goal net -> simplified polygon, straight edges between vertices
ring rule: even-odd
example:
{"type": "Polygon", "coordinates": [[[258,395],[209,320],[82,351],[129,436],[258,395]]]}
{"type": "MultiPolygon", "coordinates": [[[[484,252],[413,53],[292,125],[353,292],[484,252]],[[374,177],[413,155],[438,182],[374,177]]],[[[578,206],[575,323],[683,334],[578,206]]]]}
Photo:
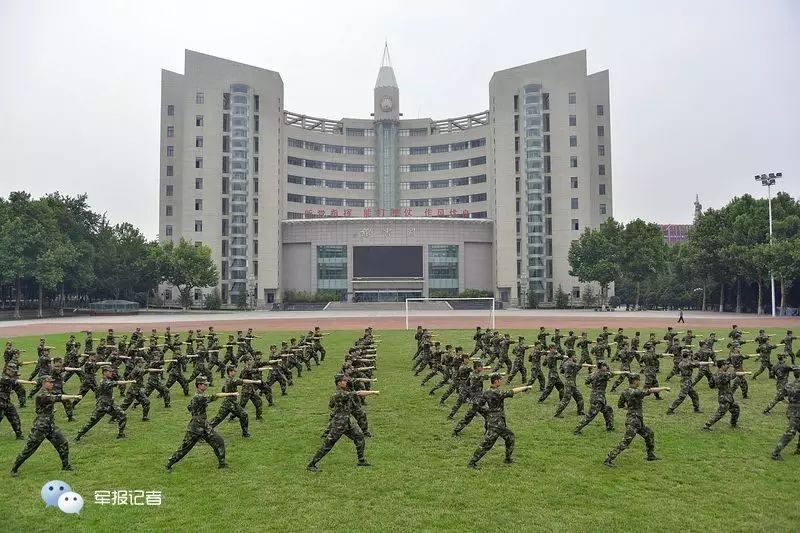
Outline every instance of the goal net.
{"type": "Polygon", "coordinates": [[[476,325],[495,329],[495,298],[491,297],[467,298],[452,297],[454,298],[405,298],[405,314],[406,330],[412,329],[419,325],[428,328],[473,329],[476,325]]]}

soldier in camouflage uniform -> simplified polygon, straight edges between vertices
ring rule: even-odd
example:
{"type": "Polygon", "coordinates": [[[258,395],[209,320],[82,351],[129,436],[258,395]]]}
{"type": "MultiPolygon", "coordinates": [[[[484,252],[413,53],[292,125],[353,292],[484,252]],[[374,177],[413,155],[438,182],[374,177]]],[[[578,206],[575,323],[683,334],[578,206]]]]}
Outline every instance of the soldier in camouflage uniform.
{"type": "Polygon", "coordinates": [[[548,371],[547,385],[542,391],[538,401],[539,403],[543,403],[553,390],[555,388],[558,392],[560,402],[564,396],[564,385],[558,373],[558,365],[562,359],[556,350],[554,345],[551,345],[546,356],[546,364],[548,371]]]}
{"type": "Polygon", "coordinates": [[[165,408],[169,408],[171,405],[171,397],[169,388],[166,387],[164,382],[162,382],[162,378],[164,371],[162,360],[157,360],[151,363],[151,368],[148,369],[146,385],[144,391],[145,396],[149,397],[153,391],[157,391],[159,397],[163,398],[165,408]]]}
{"type": "Polygon", "coordinates": [[[453,346],[448,343],[445,347],[445,351],[442,355],[440,363],[440,371],[442,375],[442,379],[429,391],[429,395],[434,395],[436,391],[443,386],[451,382],[453,374],[453,369],[455,354],[453,351],[453,346]]]}
{"type": "Polygon", "coordinates": [[[59,428],[55,425],[53,409],[55,403],[80,399],[80,396],[64,395],[57,395],[52,393],[53,385],[53,378],[48,375],[39,376],[43,388],[35,398],[36,416],[27,441],[24,448],[17,457],[10,472],[12,476],[17,476],[20,467],[39,447],[45,439],[49,440],[58,453],[62,464],[62,470],[73,470],[69,460],[69,447],[68,442],[59,428]]]}
{"type": "Polygon", "coordinates": [[[508,372],[511,372],[512,363],[508,355],[508,352],[511,344],[515,344],[517,342],[510,339],[510,334],[506,333],[498,344],[498,359],[492,372],[497,372],[505,365],[508,372]]]}
{"type": "MultiPolygon", "coordinates": [[[[781,460],[781,452],[792,440],[800,431],[800,367],[794,367],[794,373],[795,381],[786,385],[785,390],[786,399],[788,403],[787,413],[788,423],[783,435],[780,438],[772,454],[772,460],[781,460]]],[[[800,455],[800,439],[798,439],[797,447],[795,451],[795,455],[800,455]]]]}
{"type": "Polygon", "coordinates": [[[207,421],[207,410],[208,404],[220,397],[234,397],[239,393],[219,393],[215,395],[204,395],[209,383],[205,376],[198,376],[195,382],[197,392],[187,407],[192,416],[181,446],[170,457],[166,466],[167,471],[171,471],[173,466],[179,461],[202,439],[210,445],[218,459],[218,468],[222,469],[228,467],[226,460],[224,440],[207,421]]]}
{"type": "Polygon", "coordinates": [[[759,343],[757,350],[759,357],[760,367],[752,376],[752,380],[754,380],[766,369],[770,374],[772,369],[771,356],[771,352],[777,347],[770,343],[768,337],[765,337],[766,341],[759,343]]]}
{"type": "MultiPolygon", "coordinates": [[[[445,405],[445,400],[454,392],[459,392],[459,397],[462,389],[471,372],[469,364],[469,354],[463,353],[461,345],[455,348],[456,353],[453,359],[453,365],[452,376],[450,385],[440,399],[439,403],[440,407],[445,405]]],[[[448,418],[452,420],[458,408],[454,407],[453,410],[448,418]]]]}
{"type": "Polygon", "coordinates": [[[513,349],[514,358],[511,370],[508,376],[507,382],[510,384],[517,373],[520,373],[522,383],[527,385],[527,370],[524,363],[525,355],[525,351],[532,347],[524,343],[525,339],[523,336],[519,336],[518,339],[517,344],[513,349]]]}
{"type": "Polygon", "coordinates": [[[484,373],[484,367],[480,361],[476,361],[473,365],[473,371],[470,375],[466,386],[467,392],[467,400],[470,406],[467,412],[464,416],[455,426],[452,432],[453,437],[457,437],[465,427],[470,424],[477,414],[481,414],[481,401],[483,390],[483,382],[487,380],[488,376],[484,373]]]}
{"type": "Polygon", "coordinates": [[[96,374],[99,367],[98,365],[99,361],[97,354],[92,354],[87,357],[78,373],[81,379],[81,383],[78,395],[84,398],[89,391],[94,391],[96,394],[97,388],[96,374]]]}
{"type": "Polygon", "coordinates": [[[286,396],[287,379],[284,373],[284,361],[277,352],[277,346],[273,344],[274,345],[270,345],[269,363],[272,367],[270,371],[265,385],[271,389],[274,383],[278,383],[280,387],[282,396],[286,396]]]}
{"type": "Polygon", "coordinates": [[[480,326],[476,326],[476,331],[473,337],[473,339],[475,342],[474,348],[469,357],[476,355],[482,348],[483,336],[482,328],[480,326]]]}
{"type": "Polygon", "coordinates": [[[75,442],[80,442],[84,435],[106,415],[110,416],[111,421],[116,421],[118,426],[118,439],[124,438],[127,419],[125,412],[115,404],[113,397],[114,388],[122,384],[130,384],[134,381],[115,381],[113,378],[113,367],[106,365],[102,367],[102,379],[96,390],[96,403],[95,408],[86,424],[80,429],[75,439],[75,442]]]}
{"type": "Polygon", "coordinates": [[[124,399],[121,408],[124,412],[136,402],[142,406],[142,422],[149,421],[149,417],[150,401],[144,393],[144,379],[147,372],[144,359],[140,357],[136,357],[136,365],[131,373],[129,381],[134,381],[126,391],[124,399]]]}
{"type": "Polygon", "coordinates": [[[19,373],[16,364],[12,362],[6,365],[2,375],[0,375],[0,421],[3,417],[7,418],[16,436],[17,440],[23,440],[20,419],[16,410],[11,400],[11,393],[19,383],[33,383],[30,381],[19,380],[19,373]]]}
{"type": "Polygon", "coordinates": [[[167,380],[164,386],[169,390],[173,384],[177,382],[181,387],[185,396],[189,396],[188,382],[183,374],[186,367],[186,359],[181,350],[178,349],[173,351],[173,356],[170,362],[167,370],[168,374],[167,380]]]}
{"type": "Polygon", "coordinates": [[[559,328],[555,328],[551,340],[559,354],[565,355],[564,349],[562,347],[561,343],[564,336],[561,332],[559,328]]]}
{"type": "Polygon", "coordinates": [[[319,469],[317,464],[334,446],[343,435],[354,441],[358,458],[358,466],[372,466],[365,460],[365,438],[360,428],[351,421],[352,410],[355,402],[366,396],[380,393],[376,391],[363,390],[355,391],[348,390],[348,384],[349,378],[344,374],[336,374],[334,379],[337,389],[329,401],[329,407],[331,411],[330,421],[325,432],[324,441],[307,466],[308,471],[317,472],[319,469]]]}
{"type": "Polygon", "coordinates": [[[699,397],[692,384],[692,377],[694,369],[700,366],[712,364],[709,362],[704,363],[691,361],[691,352],[688,350],[684,350],[679,365],[679,370],[682,381],[681,390],[678,396],[668,410],[666,414],[672,415],[680,404],[684,401],[687,396],[691,399],[695,413],[700,413],[699,397]]]}
{"type": "Polygon", "coordinates": [[[572,399],[576,402],[578,416],[584,416],[584,404],[583,397],[577,385],[576,380],[577,375],[582,367],[577,361],[574,352],[562,363],[562,371],[565,377],[564,384],[564,390],[554,416],[559,418],[563,417],[562,413],[572,399]]]}
{"type": "Polygon", "coordinates": [[[208,361],[209,353],[206,347],[202,344],[200,344],[195,355],[195,366],[192,373],[187,381],[191,382],[201,375],[205,376],[209,383],[209,385],[213,385],[213,374],[208,365],[208,361]]]}
{"type": "Polygon", "coordinates": [[[793,351],[793,341],[798,339],[793,334],[792,330],[787,330],[786,336],[782,340],[783,347],[783,351],[791,360],[792,365],[796,364],[795,363],[795,354],[793,351]]]}
{"type": "Polygon", "coordinates": [[[582,364],[592,364],[591,354],[589,345],[594,342],[588,339],[586,332],[582,332],[580,337],[577,341],[576,346],[581,349],[579,363],[582,364]]]}
{"type": "Polygon", "coordinates": [[[646,458],[649,462],[658,459],[654,452],[655,443],[653,430],[644,425],[642,405],[645,397],[658,392],[671,390],[666,387],[660,387],[640,390],[640,374],[629,374],[629,388],[623,391],[617,404],[620,409],[627,408],[625,431],[622,441],[614,448],[610,450],[603,464],[612,468],[614,459],[623,451],[629,447],[634,438],[638,435],[642,436],[645,441],[647,454],[646,458]]]}
{"type": "Polygon", "coordinates": [[[512,456],[515,443],[515,434],[507,427],[504,406],[504,400],[512,397],[517,393],[529,390],[532,386],[524,386],[515,388],[511,390],[501,390],[502,376],[496,372],[490,375],[490,389],[483,393],[479,401],[481,405],[482,413],[485,419],[485,426],[486,430],[482,439],[467,465],[471,468],[478,469],[478,462],[494,445],[499,438],[504,439],[505,449],[505,463],[510,465],[513,461],[512,456]]]}
{"type": "MultiPolygon", "coordinates": [[[[217,414],[210,422],[211,427],[214,428],[222,422],[229,415],[239,420],[240,425],[242,432],[242,437],[249,438],[250,436],[248,429],[249,421],[248,414],[234,397],[229,397],[224,399],[217,414]]],[[[227,379],[222,386],[222,392],[227,393],[235,393],[240,386],[260,384],[261,380],[253,380],[238,378],[236,376],[237,369],[234,365],[226,367],[227,379]]]]}
{"type": "Polygon", "coordinates": [[[770,413],[771,409],[785,398],[785,387],[788,382],[789,375],[792,371],[792,367],[786,364],[785,360],[786,356],[785,352],[778,355],[778,362],[772,369],[770,373],[770,377],[776,379],[776,395],[769,403],[762,413],[766,415],[770,413]]]}
{"type": "MultiPolygon", "coordinates": [[[[651,333],[650,338],[644,345],[645,351],[640,357],[640,361],[645,379],[645,389],[659,388],[658,378],[658,374],[660,367],[659,359],[663,356],[655,352],[655,348],[663,341],[656,340],[654,334],[651,333]]],[[[657,392],[653,394],[656,400],[661,400],[660,394],[657,392]]]]}
{"type": "Polygon", "coordinates": [[[608,365],[604,360],[597,365],[597,369],[586,378],[585,383],[591,387],[590,398],[590,406],[588,414],[582,419],[578,423],[574,431],[574,435],[581,435],[581,430],[585,427],[596,417],[598,413],[602,413],[604,418],[606,431],[613,431],[614,427],[614,421],[613,410],[606,400],[606,388],[609,381],[613,375],[608,365]]]}
{"type": "MultiPolygon", "coordinates": [[[[240,396],[240,406],[244,410],[248,402],[252,402],[255,408],[256,420],[263,421],[263,403],[257,389],[252,383],[243,384],[240,396]]],[[[244,368],[241,375],[242,379],[252,380],[255,381],[260,374],[257,369],[256,363],[252,356],[246,355],[244,361],[244,368]]]]}
{"type": "MultiPolygon", "coordinates": [[[[50,376],[53,378],[53,394],[58,395],[63,395],[64,379],[67,374],[63,365],[63,361],[59,356],[53,359],[50,376]]],[[[68,422],[72,422],[75,421],[74,414],[74,406],[73,402],[70,401],[66,402],[62,402],[68,422]]]]}
{"type": "MultiPolygon", "coordinates": [[[[753,357],[751,354],[741,354],[740,346],[748,341],[741,341],[734,341],[728,344],[730,351],[729,359],[734,369],[738,372],[743,371],[744,360],[753,357]]],[[[743,399],[748,399],[749,386],[745,377],[743,376],[737,376],[737,377],[733,384],[732,393],[735,393],[737,389],[741,387],[743,399]]]]}
{"type": "Polygon", "coordinates": [[[715,362],[718,369],[717,373],[713,375],[711,383],[713,388],[717,388],[719,407],[713,416],[704,425],[702,429],[708,431],[717,422],[723,418],[726,413],[730,412],[731,416],[730,421],[731,428],[737,428],[740,411],[739,405],[736,402],[731,391],[731,385],[738,373],[731,371],[729,360],[722,359],[715,362]]]}
{"type": "MultiPolygon", "coordinates": [[[[621,363],[620,369],[626,373],[631,371],[631,364],[634,358],[635,358],[636,352],[631,350],[627,348],[623,348],[621,352],[618,353],[616,357],[621,363]]],[[[626,374],[620,374],[618,378],[612,386],[611,391],[614,392],[617,388],[624,380],[626,374]]]]}
{"type": "Polygon", "coordinates": [[[542,371],[541,362],[542,357],[546,355],[545,348],[537,343],[533,347],[532,351],[529,356],[528,359],[531,364],[531,375],[530,380],[523,384],[528,385],[532,385],[538,381],[540,393],[545,390],[546,381],[542,371]]]}
{"type": "MultiPolygon", "coordinates": [[[[700,362],[706,362],[708,361],[715,362],[715,357],[713,348],[709,348],[709,344],[705,341],[700,341],[699,345],[699,349],[695,356],[695,359],[700,362]]],[[[713,377],[708,366],[702,366],[698,368],[698,374],[693,382],[693,386],[700,382],[705,377],[710,387],[713,377]]]]}

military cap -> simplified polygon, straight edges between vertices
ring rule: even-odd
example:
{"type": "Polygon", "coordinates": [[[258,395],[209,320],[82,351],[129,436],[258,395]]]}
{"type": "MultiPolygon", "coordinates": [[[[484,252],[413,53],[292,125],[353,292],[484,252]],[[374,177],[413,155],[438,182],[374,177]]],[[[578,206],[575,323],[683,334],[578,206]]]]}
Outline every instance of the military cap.
{"type": "Polygon", "coordinates": [[[334,383],[337,384],[341,381],[349,381],[349,377],[347,374],[343,373],[337,373],[334,377],[334,383]]]}
{"type": "Polygon", "coordinates": [[[225,370],[227,371],[225,372],[236,371],[237,369],[237,367],[233,365],[227,365],[225,370]]]}
{"type": "Polygon", "coordinates": [[[629,382],[634,382],[632,381],[640,380],[641,378],[640,374],[636,373],[632,373],[628,375],[628,378],[629,382]]]}
{"type": "Polygon", "coordinates": [[[525,337],[523,336],[519,336],[518,339],[518,341],[522,342],[523,340],[524,342],[525,337]]]}
{"type": "Polygon", "coordinates": [[[204,376],[198,376],[195,381],[195,385],[209,385],[209,383],[208,379],[204,376]]]}
{"type": "Polygon", "coordinates": [[[38,382],[40,385],[45,382],[48,381],[55,381],[55,380],[51,375],[47,374],[44,374],[40,376],[39,375],[38,382]]]}
{"type": "Polygon", "coordinates": [[[114,370],[112,366],[108,365],[104,365],[101,367],[101,371],[103,372],[112,371],[114,370]]]}

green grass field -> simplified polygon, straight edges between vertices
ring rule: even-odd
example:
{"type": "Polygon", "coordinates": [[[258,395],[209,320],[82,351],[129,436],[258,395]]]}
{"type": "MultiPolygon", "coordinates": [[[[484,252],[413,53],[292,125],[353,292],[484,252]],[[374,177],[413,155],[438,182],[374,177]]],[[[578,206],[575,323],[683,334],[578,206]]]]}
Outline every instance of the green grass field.
{"type": "MultiPolygon", "coordinates": [[[[69,443],[75,472],[61,472],[57,455],[48,442],[22,467],[20,478],[0,477],[0,501],[4,502],[1,531],[124,531],[403,530],[562,530],[593,531],[646,529],[676,530],[797,531],[800,523],[797,489],[800,457],[792,455],[794,442],[784,452],[785,462],[774,462],[768,456],[786,424],[785,406],[777,406],[770,417],[760,413],[774,393],[774,382],[764,374],[751,387],[751,400],[740,400],[742,429],[733,432],[724,419],[709,433],[699,429],[716,408],[716,392],[702,382],[697,386],[704,414],[693,414],[688,398],[674,417],[664,415],[680,384],[674,377],[665,401],[645,400],[645,420],[656,433],[656,451],[662,461],[644,462],[644,442],[638,438],[610,470],[601,464],[608,450],[621,439],[625,414],[615,407],[619,391],[608,396],[615,409],[617,431],[607,434],[598,418],[578,438],[571,435],[576,421],[574,403],[563,420],[552,418],[558,400],[555,393],[543,404],[536,404],[537,394],[519,395],[506,402],[508,423],[517,436],[514,466],[503,465],[502,441],[482,460],[480,472],[465,467],[482,433],[482,420],[476,420],[456,439],[451,438],[452,423],[409,371],[414,345],[412,332],[383,330],[377,375],[381,396],[369,398],[367,409],[373,438],[367,442],[367,457],[373,468],[357,468],[354,447],[346,438],[320,463],[321,471],[315,475],[304,470],[328,419],[327,400],[334,388],[332,377],[357,331],[338,331],[324,339],[328,355],[322,366],[296,380],[287,397],[276,396],[277,406],[266,411],[264,423],[257,423],[249,405],[252,439],[242,440],[238,423],[222,423],[230,469],[219,472],[210,446],[199,445],[167,475],[164,462],[180,443],[189,417],[180,387],[173,387],[173,407],[168,410],[152,395],[151,423],[140,422],[141,410],[129,411],[128,439],[115,440],[116,426],[101,421],[80,444],[69,443]],[[50,479],[63,479],[87,501],[80,516],[64,514],[56,508],[46,509],[38,494],[43,484],[50,479]],[[102,506],[94,503],[94,490],[161,490],[162,506],[102,506]]],[[[21,446],[5,420],[0,426],[0,476],[5,476],[21,446]]],[[[77,422],[68,423],[59,405],[55,421],[71,441],[95,404],[93,394],[76,409],[77,422]]],[[[441,340],[472,349],[471,330],[438,331],[441,340]]],[[[257,349],[298,333],[265,333],[256,345],[257,349]]],[[[26,360],[35,355],[36,337],[14,339],[16,345],[28,349],[26,360]]],[[[31,401],[20,413],[26,436],[31,424],[33,410],[31,401]]],[[[47,340],[61,354],[67,335],[50,335],[47,340]]],[[[662,384],[672,362],[662,361],[662,384]]],[[[73,377],[66,390],[75,393],[79,383],[73,377]]],[[[581,371],[579,383],[588,398],[581,371]]],[[[32,367],[22,367],[26,378],[32,367]]]]}

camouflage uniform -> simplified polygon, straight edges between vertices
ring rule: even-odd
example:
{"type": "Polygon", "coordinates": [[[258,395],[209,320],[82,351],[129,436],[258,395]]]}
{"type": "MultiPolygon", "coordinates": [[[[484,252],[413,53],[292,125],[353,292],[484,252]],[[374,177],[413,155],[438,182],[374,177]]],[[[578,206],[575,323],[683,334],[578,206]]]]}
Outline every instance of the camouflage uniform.
{"type": "MultiPolygon", "coordinates": [[[[739,372],[744,370],[743,364],[745,359],[749,358],[751,356],[741,354],[737,349],[733,349],[729,357],[729,359],[735,371],[739,372]]],[[[742,396],[744,399],[748,399],[749,386],[746,379],[746,376],[737,376],[733,384],[732,393],[735,393],[737,389],[741,387],[742,392],[742,396]]]]}
{"type": "Polygon", "coordinates": [[[142,364],[138,364],[131,372],[130,380],[134,381],[126,391],[123,403],[122,402],[121,408],[124,412],[136,402],[142,406],[142,421],[148,421],[149,417],[150,401],[144,393],[144,377],[146,372],[142,364]]]}
{"type": "Polygon", "coordinates": [[[529,381],[524,384],[527,385],[532,385],[538,381],[540,392],[544,391],[545,387],[545,378],[541,368],[541,357],[547,353],[537,345],[533,349],[528,359],[531,364],[531,376],[529,381]]]}
{"type": "MultiPolygon", "coordinates": [[[[441,361],[440,370],[442,374],[442,379],[430,390],[429,395],[434,395],[437,390],[452,381],[454,370],[454,363],[453,362],[456,354],[452,350],[452,346],[448,346],[442,356],[441,361]]],[[[459,360],[461,354],[459,352],[459,360]]]]}
{"type": "Polygon", "coordinates": [[[723,371],[720,369],[712,378],[713,387],[717,388],[719,407],[713,416],[704,424],[704,429],[708,429],[721,419],[722,419],[727,412],[731,413],[730,423],[732,427],[737,427],[740,410],[739,405],[736,403],[731,390],[731,383],[738,376],[732,371],[723,371]]]}
{"type": "Polygon", "coordinates": [[[472,367],[468,364],[462,362],[456,373],[452,386],[445,394],[439,404],[443,404],[445,399],[452,391],[451,389],[458,391],[459,395],[447,418],[452,420],[462,405],[466,402],[469,397],[469,379],[472,373],[472,367]]]}
{"type": "Polygon", "coordinates": [[[564,385],[558,373],[558,362],[562,359],[559,353],[552,348],[547,354],[546,364],[548,371],[547,385],[542,391],[539,399],[539,403],[544,402],[554,388],[558,391],[559,397],[559,401],[563,399],[564,395],[564,385]]]}
{"type": "MultiPolygon", "coordinates": [[[[697,361],[702,362],[710,361],[715,362],[715,358],[713,349],[709,348],[707,343],[701,341],[699,349],[695,357],[697,361]]],[[[692,384],[695,385],[701,381],[705,377],[710,387],[713,377],[713,375],[708,367],[704,365],[698,368],[698,374],[692,384]]]]}
{"type": "MultiPolygon", "coordinates": [[[[458,391],[460,396],[460,392],[471,371],[471,367],[463,362],[463,353],[458,349],[453,359],[452,366],[452,375],[449,387],[446,389],[439,402],[442,407],[446,399],[454,392],[458,391]]],[[[455,407],[448,418],[452,419],[458,409],[455,407]]]]}
{"type": "MultiPolygon", "coordinates": [[[[158,395],[164,399],[164,404],[165,408],[169,408],[171,398],[170,391],[161,380],[164,371],[163,368],[161,372],[148,372],[147,381],[144,391],[144,393],[148,398],[153,391],[158,391],[158,395]]],[[[152,368],[161,368],[162,363],[158,363],[152,368]]]]}
{"type": "Polygon", "coordinates": [[[476,370],[471,373],[467,383],[469,408],[467,412],[461,420],[456,424],[453,430],[453,435],[456,436],[468,425],[469,425],[476,415],[481,413],[481,406],[483,390],[483,382],[489,379],[488,375],[482,373],[476,370]]]}
{"type": "MultiPolygon", "coordinates": [[[[224,398],[217,415],[209,422],[213,429],[229,416],[229,415],[238,419],[241,427],[243,437],[250,437],[248,430],[249,418],[247,413],[234,396],[224,398]]],[[[251,385],[242,383],[242,378],[229,377],[222,386],[222,392],[228,393],[237,392],[237,387],[251,385]]],[[[243,378],[247,380],[252,378],[243,378]]]]}
{"type": "Polygon", "coordinates": [[[173,352],[173,357],[171,358],[176,360],[169,363],[167,380],[164,386],[168,390],[176,381],[181,387],[185,396],[189,396],[188,382],[184,376],[184,372],[186,365],[186,359],[180,350],[173,352]]]}
{"type": "MultiPolygon", "coordinates": [[[[256,420],[263,420],[263,404],[255,384],[243,384],[239,399],[239,404],[243,411],[249,401],[253,403],[255,409],[256,420]]],[[[259,374],[256,369],[254,364],[249,359],[241,373],[241,379],[250,379],[255,380],[260,379],[259,374]]]]}
{"type": "Polygon", "coordinates": [[[96,375],[98,368],[97,362],[90,359],[87,359],[82,366],[81,371],[78,373],[81,379],[81,383],[78,395],[79,395],[85,398],[86,394],[90,391],[94,391],[96,395],[97,385],[96,375]]]}
{"type": "Polygon", "coordinates": [[[469,462],[469,466],[475,467],[477,463],[494,445],[498,438],[503,438],[505,445],[505,463],[511,463],[515,442],[515,434],[507,427],[503,401],[514,396],[514,392],[510,390],[503,391],[498,388],[491,388],[483,393],[479,401],[483,405],[482,412],[486,421],[485,425],[486,429],[482,439],[469,462]]]}
{"type": "Polygon", "coordinates": [[[592,361],[590,351],[590,347],[589,345],[593,343],[583,333],[579,339],[578,339],[576,344],[580,349],[580,355],[579,364],[592,364],[592,361]]]}
{"type": "MultiPolygon", "coordinates": [[[[646,389],[658,387],[658,375],[660,364],[659,358],[663,357],[655,352],[656,345],[662,341],[650,340],[644,344],[646,352],[641,356],[640,360],[643,370],[645,384],[644,387],[646,389]]],[[[657,400],[661,400],[659,393],[653,394],[657,400]]]]}
{"type": "Polygon", "coordinates": [[[606,390],[608,383],[613,376],[607,367],[603,367],[590,374],[584,382],[591,387],[590,398],[589,402],[590,406],[588,414],[579,422],[574,432],[576,435],[596,417],[598,413],[602,413],[607,431],[612,431],[614,422],[613,411],[612,407],[606,402],[606,390]]]}
{"type": "Polygon", "coordinates": [[[797,340],[797,337],[793,335],[791,331],[787,331],[787,335],[782,339],[784,354],[790,357],[792,365],[794,365],[796,361],[795,356],[792,345],[794,340],[797,340]]]}
{"type": "Polygon", "coordinates": [[[496,372],[505,365],[509,374],[511,371],[512,364],[508,354],[510,345],[517,342],[511,340],[507,333],[499,342],[498,345],[499,350],[498,359],[493,371],[496,372]]]}
{"type": "Polygon", "coordinates": [[[581,368],[580,364],[572,358],[568,358],[562,365],[562,369],[565,379],[564,391],[554,416],[560,418],[562,413],[569,403],[572,398],[576,403],[578,415],[584,415],[584,404],[583,397],[576,383],[576,377],[581,368]]]}
{"type": "Polygon", "coordinates": [[[18,440],[23,439],[20,420],[16,409],[11,401],[11,394],[17,385],[18,373],[15,365],[10,364],[6,366],[6,372],[0,376],[0,421],[3,417],[7,418],[18,440]]]}
{"type": "MultiPolygon", "coordinates": [[[[216,400],[216,396],[207,396],[198,391],[187,407],[192,416],[182,443],[178,450],[176,450],[168,460],[167,469],[171,469],[173,465],[179,461],[202,439],[211,446],[218,460],[219,468],[227,467],[225,451],[225,444],[222,438],[207,421],[207,405],[216,400]]],[[[206,382],[202,377],[199,382],[206,382]]]]}
{"type": "Polygon", "coordinates": [[[519,337],[517,345],[513,349],[514,358],[511,370],[506,380],[509,385],[518,372],[521,376],[521,380],[523,384],[527,383],[527,370],[524,363],[525,351],[530,347],[524,344],[524,337],[519,337]]]}
{"type": "Polygon", "coordinates": [[[353,424],[351,420],[352,409],[356,401],[361,402],[356,392],[338,389],[329,400],[329,407],[331,411],[330,421],[325,432],[324,441],[309,463],[309,467],[314,467],[334,446],[343,435],[354,441],[358,458],[359,464],[366,464],[365,453],[365,437],[357,424],[353,424]]]}
{"type": "Polygon", "coordinates": [[[27,441],[23,449],[17,457],[11,471],[15,474],[19,468],[38,448],[45,439],[49,440],[56,450],[60,457],[63,469],[72,470],[69,460],[69,447],[68,442],[59,428],[55,425],[53,409],[55,403],[63,401],[61,395],[53,394],[43,389],[35,398],[36,416],[27,441]]]}
{"type": "Polygon", "coordinates": [[[113,397],[114,388],[117,387],[117,382],[104,377],[98,386],[96,392],[96,403],[95,408],[86,424],[79,431],[75,440],[80,441],[83,436],[91,430],[105,415],[109,415],[112,421],[116,420],[118,427],[118,438],[124,437],[127,420],[127,416],[123,410],[115,404],[113,397]]]}
{"type": "MultiPolygon", "coordinates": [[[[788,423],[783,435],[780,438],[772,455],[773,459],[780,459],[780,453],[784,447],[790,443],[800,430],[800,381],[796,380],[786,385],[785,390],[787,400],[789,404],[787,410],[788,423]]],[[[798,439],[798,445],[795,453],[800,455],[800,439],[798,439]]],[[[799,374],[795,372],[796,378],[799,374]]]]}
{"type": "Polygon", "coordinates": [[[778,363],[773,367],[770,373],[770,377],[776,379],[776,395],[769,403],[762,413],[767,414],[769,413],[773,407],[783,400],[786,396],[785,386],[787,385],[789,376],[793,368],[785,363],[785,354],[780,354],[778,363]]]}
{"type": "Polygon", "coordinates": [[[768,340],[760,344],[757,349],[760,365],[758,370],[752,375],[752,379],[755,380],[757,376],[761,374],[766,368],[771,374],[772,366],[770,358],[772,349],[773,350],[777,347],[771,344],[768,340]]]}
{"type": "Polygon", "coordinates": [[[476,327],[476,332],[472,339],[475,341],[474,349],[470,354],[471,357],[475,355],[479,351],[482,349],[483,334],[480,327],[476,327]]]}
{"type": "Polygon", "coordinates": [[[644,424],[642,405],[644,398],[650,394],[649,390],[644,390],[632,387],[628,387],[621,395],[618,402],[619,409],[627,408],[627,412],[625,426],[625,433],[621,442],[614,448],[609,451],[605,464],[610,465],[615,458],[623,451],[628,448],[637,434],[644,438],[647,454],[647,459],[652,460],[656,459],[654,452],[654,434],[652,430],[644,424]]]}
{"type": "MultiPolygon", "coordinates": [[[[625,349],[615,356],[621,363],[620,370],[625,371],[631,371],[631,364],[636,354],[635,352],[625,349]]],[[[617,388],[625,379],[625,375],[621,374],[614,383],[611,389],[613,393],[617,388]]]]}
{"type": "Polygon", "coordinates": [[[674,414],[675,409],[684,401],[687,396],[691,399],[693,406],[695,412],[700,412],[699,397],[692,384],[693,369],[700,365],[690,359],[687,352],[684,352],[684,356],[679,363],[679,370],[682,380],[680,393],[668,410],[666,414],[674,414]]]}

